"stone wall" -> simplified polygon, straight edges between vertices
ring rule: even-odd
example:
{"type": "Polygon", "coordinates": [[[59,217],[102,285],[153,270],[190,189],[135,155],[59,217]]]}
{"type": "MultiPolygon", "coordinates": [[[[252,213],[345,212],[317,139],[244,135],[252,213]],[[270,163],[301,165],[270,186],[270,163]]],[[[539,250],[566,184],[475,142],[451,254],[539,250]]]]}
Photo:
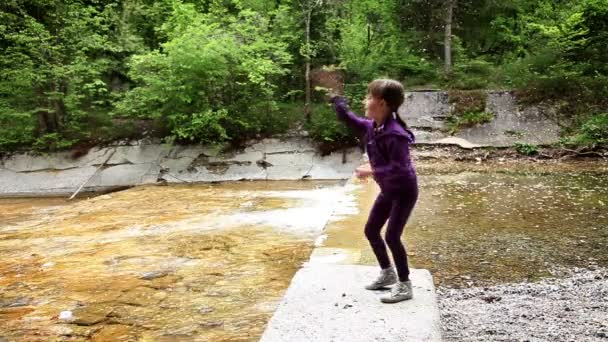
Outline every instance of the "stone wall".
{"type": "Polygon", "coordinates": [[[356,148],[341,151],[325,156],[319,154],[310,140],[302,138],[291,138],[283,140],[269,139],[253,142],[242,150],[220,153],[220,148],[215,148],[200,146],[172,146],[155,143],[136,142],[127,144],[92,149],[85,155],[74,160],[68,152],[45,154],[22,153],[10,155],[0,161],[0,196],[66,195],[73,192],[94,173],[113,151],[115,151],[103,168],[88,181],[82,191],[99,191],[119,187],[165,182],[169,183],[254,180],[341,179],[349,178],[361,159],[361,152],[356,148]]]}
{"type": "Polygon", "coordinates": [[[486,106],[485,111],[494,114],[494,119],[490,122],[461,130],[452,137],[446,131],[446,120],[452,109],[447,92],[441,91],[407,92],[404,104],[400,109],[399,113],[412,128],[417,137],[417,142],[427,144],[457,144],[463,147],[474,147],[487,146],[502,147],[511,146],[517,143],[525,143],[539,145],[549,145],[559,141],[559,127],[555,121],[551,119],[554,115],[549,109],[534,106],[524,107],[518,105],[516,97],[510,91],[487,91],[486,106]]]}

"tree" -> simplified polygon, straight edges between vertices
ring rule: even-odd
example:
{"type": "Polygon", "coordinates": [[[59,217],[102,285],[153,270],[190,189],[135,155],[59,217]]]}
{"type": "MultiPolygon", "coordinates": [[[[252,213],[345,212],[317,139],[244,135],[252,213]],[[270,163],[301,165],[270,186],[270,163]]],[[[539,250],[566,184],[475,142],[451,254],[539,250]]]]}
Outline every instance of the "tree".
{"type": "Polygon", "coordinates": [[[153,118],[162,120],[167,123],[173,137],[179,141],[211,143],[227,140],[243,140],[261,131],[261,116],[269,113],[264,109],[274,104],[273,96],[276,89],[278,78],[286,72],[285,66],[290,63],[290,57],[285,51],[286,45],[272,37],[268,19],[259,13],[245,8],[234,15],[225,12],[223,8],[204,13],[198,12],[193,5],[176,3],[172,14],[162,28],[169,41],[161,45],[161,49],[133,56],[129,76],[139,85],[128,92],[115,111],[116,115],[153,118]]]}
{"type": "Polygon", "coordinates": [[[305,59],[305,100],[304,109],[306,121],[310,121],[311,116],[311,97],[312,93],[311,80],[311,61],[316,52],[311,41],[311,22],[314,11],[323,6],[323,0],[300,0],[300,7],[303,15],[305,39],[303,44],[300,49],[300,52],[305,59]]]}
{"type": "Polygon", "coordinates": [[[446,0],[446,15],[445,26],[444,49],[444,71],[448,78],[452,71],[452,33],[453,13],[457,0],[446,0]]]}

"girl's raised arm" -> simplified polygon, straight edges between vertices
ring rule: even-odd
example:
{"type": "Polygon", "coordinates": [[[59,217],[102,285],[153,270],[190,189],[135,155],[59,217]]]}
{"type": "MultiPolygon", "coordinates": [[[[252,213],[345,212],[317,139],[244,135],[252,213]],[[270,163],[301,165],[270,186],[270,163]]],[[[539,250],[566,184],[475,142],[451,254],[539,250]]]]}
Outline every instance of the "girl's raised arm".
{"type": "Polygon", "coordinates": [[[350,109],[345,98],[341,96],[334,96],[330,100],[334,105],[338,119],[343,122],[352,129],[360,136],[365,134],[372,124],[371,120],[363,118],[358,116],[353,112],[350,109]]]}

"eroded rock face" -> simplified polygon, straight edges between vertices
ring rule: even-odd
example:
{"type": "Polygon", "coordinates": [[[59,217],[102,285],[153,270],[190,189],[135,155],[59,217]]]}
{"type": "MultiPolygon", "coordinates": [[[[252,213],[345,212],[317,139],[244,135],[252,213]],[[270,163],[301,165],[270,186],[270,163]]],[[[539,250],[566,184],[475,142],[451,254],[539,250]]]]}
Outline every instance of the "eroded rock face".
{"type": "Polygon", "coordinates": [[[453,108],[447,92],[443,91],[406,92],[405,102],[399,111],[400,115],[414,131],[417,137],[417,143],[432,144],[456,144],[468,149],[477,146],[489,146],[500,147],[511,146],[517,142],[540,145],[548,145],[558,142],[560,129],[556,122],[551,118],[555,116],[552,109],[538,106],[523,107],[518,104],[515,96],[510,91],[487,91],[485,101],[485,112],[494,114],[494,118],[491,122],[461,129],[453,136],[465,140],[464,144],[446,138],[451,136],[447,131],[446,121],[453,108]]]}
{"type": "Polygon", "coordinates": [[[86,181],[83,191],[95,191],[113,188],[161,182],[168,183],[232,181],[241,180],[295,180],[307,178],[314,179],[348,179],[361,158],[361,152],[355,148],[335,152],[327,156],[322,156],[317,152],[313,143],[307,138],[295,137],[286,139],[266,139],[252,142],[242,149],[221,152],[221,147],[195,146],[170,146],[157,143],[136,143],[129,145],[120,145],[92,149],[80,158],[72,159],[70,153],[56,153],[40,155],[26,153],[11,155],[0,161],[0,196],[51,194],[70,194],[86,181]],[[104,166],[97,171],[100,165],[109,157],[110,153],[114,153],[104,166]]]}

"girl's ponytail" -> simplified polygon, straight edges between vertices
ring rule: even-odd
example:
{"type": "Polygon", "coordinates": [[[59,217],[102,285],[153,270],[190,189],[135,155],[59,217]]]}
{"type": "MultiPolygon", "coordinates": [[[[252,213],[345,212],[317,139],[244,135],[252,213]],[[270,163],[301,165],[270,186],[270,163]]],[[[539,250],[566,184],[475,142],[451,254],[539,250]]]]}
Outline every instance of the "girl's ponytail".
{"type": "Polygon", "coordinates": [[[393,114],[394,119],[396,119],[396,120],[404,129],[408,129],[408,127],[407,125],[400,116],[397,111],[393,111],[392,116],[393,114]]]}

